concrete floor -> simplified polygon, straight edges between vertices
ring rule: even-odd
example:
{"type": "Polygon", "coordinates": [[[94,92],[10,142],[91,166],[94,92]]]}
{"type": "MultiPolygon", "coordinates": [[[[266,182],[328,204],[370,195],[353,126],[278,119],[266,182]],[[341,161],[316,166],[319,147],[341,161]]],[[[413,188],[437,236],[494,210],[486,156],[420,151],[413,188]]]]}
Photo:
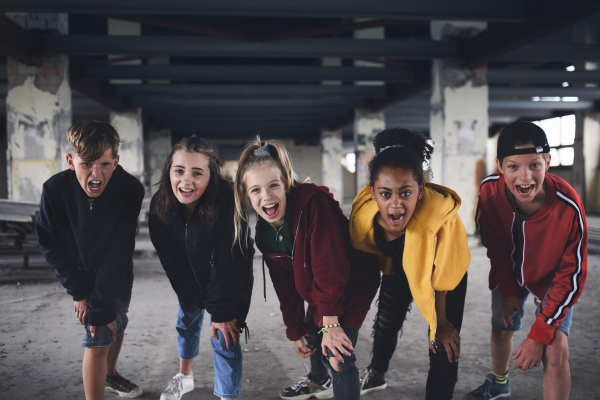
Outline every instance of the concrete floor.
{"type": "MultiPolygon", "coordinates": [[[[84,398],[81,371],[83,329],[76,320],[71,299],[57,282],[47,283],[25,283],[0,285],[0,399],[69,399],[84,398]]],[[[176,299],[157,257],[135,259],[135,281],[129,316],[130,320],[118,367],[121,373],[139,384],[144,392],[143,399],[158,399],[169,380],[179,370],[175,326],[177,308],[176,299]]],[[[281,388],[291,385],[304,373],[304,361],[294,351],[292,343],[286,339],[277,299],[271,284],[267,281],[267,302],[262,299],[262,277],[260,258],[256,258],[254,298],[248,319],[252,337],[247,344],[242,342],[244,353],[243,399],[277,399],[281,388]]],[[[489,342],[490,296],[487,287],[488,262],[483,247],[473,247],[466,308],[462,336],[462,352],[455,394],[456,399],[480,384],[490,369],[489,342]]],[[[587,285],[574,311],[573,326],[569,340],[572,381],[571,399],[600,399],[600,377],[599,340],[595,327],[600,321],[600,310],[596,303],[600,290],[600,255],[590,255],[587,285]]],[[[387,376],[388,390],[370,394],[367,399],[423,399],[428,368],[427,325],[416,309],[410,314],[387,376]]],[[[213,398],[213,369],[209,339],[208,318],[206,318],[199,357],[195,360],[194,373],[196,389],[183,397],[188,400],[213,398]]],[[[510,373],[513,399],[542,399],[542,368],[531,371],[510,373]]],[[[372,308],[361,330],[356,352],[360,369],[368,366],[370,351],[370,329],[375,312],[372,308]]],[[[528,299],[524,329],[515,336],[515,349],[526,336],[533,321],[533,300],[528,299]]],[[[119,398],[108,393],[106,398],[119,398]]]]}

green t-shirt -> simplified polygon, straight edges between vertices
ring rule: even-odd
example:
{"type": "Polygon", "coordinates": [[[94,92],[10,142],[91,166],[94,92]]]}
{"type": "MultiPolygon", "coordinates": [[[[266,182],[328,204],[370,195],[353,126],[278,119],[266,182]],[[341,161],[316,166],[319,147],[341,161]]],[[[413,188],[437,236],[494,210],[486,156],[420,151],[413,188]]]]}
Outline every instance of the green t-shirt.
{"type": "MultiPolygon", "coordinates": [[[[294,239],[292,235],[289,213],[286,213],[283,225],[275,227],[258,216],[257,233],[258,238],[269,251],[276,253],[292,256],[294,239]]],[[[288,205],[290,204],[288,200],[288,205]]]]}

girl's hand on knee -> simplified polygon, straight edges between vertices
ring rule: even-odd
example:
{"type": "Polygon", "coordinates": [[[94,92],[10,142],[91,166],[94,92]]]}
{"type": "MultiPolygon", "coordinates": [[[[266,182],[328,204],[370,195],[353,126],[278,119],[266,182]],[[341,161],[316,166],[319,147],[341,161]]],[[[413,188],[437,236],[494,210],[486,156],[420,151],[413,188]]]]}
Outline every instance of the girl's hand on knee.
{"type": "Polygon", "coordinates": [[[344,360],[342,355],[351,356],[351,353],[354,349],[350,340],[345,333],[342,327],[328,328],[323,332],[322,347],[323,355],[327,354],[327,349],[329,349],[335,358],[336,362],[330,359],[330,363],[334,369],[339,372],[339,368],[338,363],[343,363],[344,360]]]}
{"type": "Polygon", "coordinates": [[[315,349],[310,349],[306,343],[304,338],[300,338],[294,342],[295,350],[301,357],[306,358],[310,357],[317,350],[315,349]]]}
{"type": "Polygon", "coordinates": [[[240,334],[236,324],[237,320],[236,319],[227,322],[219,323],[211,322],[211,335],[215,340],[219,339],[217,330],[220,330],[222,333],[226,343],[226,348],[229,349],[234,346],[236,346],[240,337],[240,334]]]}

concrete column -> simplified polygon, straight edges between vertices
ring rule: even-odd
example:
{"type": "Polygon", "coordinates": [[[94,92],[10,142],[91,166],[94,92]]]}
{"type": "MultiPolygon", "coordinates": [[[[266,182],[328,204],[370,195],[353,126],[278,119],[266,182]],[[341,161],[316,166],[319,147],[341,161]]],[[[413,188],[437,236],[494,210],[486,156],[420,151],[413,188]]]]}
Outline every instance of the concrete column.
{"type": "Polygon", "coordinates": [[[365,110],[355,109],[354,134],[356,149],[356,193],[361,190],[364,185],[368,182],[368,164],[374,155],[374,150],[372,142],[374,136],[381,131],[385,129],[385,120],[383,111],[376,113],[371,113],[365,110]]]}
{"type": "Polygon", "coordinates": [[[343,155],[342,132],[341,130],[334,131],[322,130],[321,133],[322,157],[322,185],[327,186],[335,199],[342,203],[344,199],[343,176],[343,167],[341,163],[341,158],[343,155]]]}
{"type": "Polygon", "coordinates": [[[584,142],[584,128],[586,111],[577,111],[575,114],[575,135],[573,147],[574,147],[574,158],[572,175],[573,179],[572,183],[573,187],[583,201],[585,207],[586,198],[585,175],[585,165],[584,142]]]}
{"type": "Polygon", "coordinates": [[[142,114],[140,108],[124,112],[110,111],[110,122],[115,128],[119,134],[121,139],[120,153],[120,164],[126,171],[135,176],[145,184],[144,173],[144,158],[143,133],[142,114]]]}
{"type": "Polygon", "coordinates": [[[150,130],[148,140],[144,142],[145,148],[145,154],[146,170],[150,187],[150,194],[154,195],[158,189],[156,185],[161,179],[162,170],[164,163],[172,148],[171,133],[171,129],[163,129],[159,130],[150,130]]]}
{"type": "MultiPolygon", "coordinates": [[[[480,182],[486,175],[486,144],[488,137],[488,89],[486,76],[487,66],[471,69],[462,68],[458,61],[435,59],[432,65],[432,88],[430,126],[430,133],[435,145],[431,165],[433,174],[432,181],[455,190],[463,200],[459,213],[468,234],[475,234],[474,219],[480,182]]],[[[441,40],[447,37],[472,37],[486,28],[486,22],[431,21],[432,39],[441,40]]]]}
{"type": "MultiPolygon", "coordinates": [[[[66,155],[68,151],[67,132],[72,123],[71,104],[71,92],[68,78],[69,62],[68,56],[40,57],[40,65],[36,67],[22,64],[10,57],[7,58],[7,68],[8,90],[6,101],[7,121],[7,173],[8,199],[39,202],[43,183],[54,174],[66,168],[66,155]]],[[[8,13],[6,14],[24,29],[52,31],[61,34],[68,34],[68,16],[63,14],[8,13]]]]}
{"type": "Polygon", "coordinates": [[[587,110],[583,118],[583,141],[585,145],[583,148],[583,152],[585,164],[585,170],[584,174],[586,191],[584,203],[587,213],[600,213],[600,112],[592,110],[587,110]]]}

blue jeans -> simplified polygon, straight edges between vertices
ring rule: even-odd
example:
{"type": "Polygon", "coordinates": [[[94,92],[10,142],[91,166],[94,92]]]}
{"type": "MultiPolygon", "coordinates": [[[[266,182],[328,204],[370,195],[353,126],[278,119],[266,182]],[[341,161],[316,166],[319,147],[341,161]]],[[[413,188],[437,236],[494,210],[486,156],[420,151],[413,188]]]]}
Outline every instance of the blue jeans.
{"type": "MultiPolygon", "coordinates": [[[[311,361],[315,358],[320,358],[325,367],[330,370],[332,377],[333,390],[335,399],[346,400],[360,400],[360,380],[358,370],[355,364],[356,356],[352,350],[350,356],[342,355],[344,363],[340,364],[341,371],[337,372],[332,368],[327,357],[333,357],[333,353],[328,349],[328,356],[322,355],[321,345],[323,334],[317,333],[320,329],[314,322],[311,316],[307,313],[305,319],[305,323],[308,329],[307,334],[313,337],[307,339],[307,343],[313,346],[316,350],[311,357],[311,361]]],[[[344,328],[344,332],[355,348],[358,337],[358,329],[344,328]]],[[[311,370],[311,375],[317,371],[311,370]]],[[[315,362],[311,362],[311,367],[314,363],[315,362]]]]}
{"type": "MultiPolygon", "coordinates": [[[[492,291],[492,326],[497,329],[503,331],[517,331],[521,329],[521,322],[522,318],[519,314],[516,307],[510,317],[514,325],[507,324],[507,328],[501,323],[499,317],[502,310],[503,297],[500,288],[498,287],[492,291]]],[[[573,306],[566,312],[566,318],[560,322],[556,328],[557,329],[564,332],[568,337],[572,321],[573,306]]],[[[525,311],[525,303],[528,297],[529,291],[523,291],[517,295],[524,313],[525,311]]],[[[536,308],[535,317],[539,316],[539,312],[544,305],[545,296],[541,303],[537,298],[534,298],[536,308]]]]}
{"type": "MultiPolygon", "coordinates": [[[[227,350],[223,333],[218,329],[218,341],[211,337],[211,343],[213,350],[213,359],[215,374],[215,381],[214,394],[225,399],[235,399],[240,397],[242,374],[242,353],[240,343],[227,350]]],[[[178,339],[178,348],[179,356],[183,359],[193,359],[198,355],[199,349],[199,342],[205,310],[195,306],[185,306],[180,302],[176,327],[178,339]]]]}

